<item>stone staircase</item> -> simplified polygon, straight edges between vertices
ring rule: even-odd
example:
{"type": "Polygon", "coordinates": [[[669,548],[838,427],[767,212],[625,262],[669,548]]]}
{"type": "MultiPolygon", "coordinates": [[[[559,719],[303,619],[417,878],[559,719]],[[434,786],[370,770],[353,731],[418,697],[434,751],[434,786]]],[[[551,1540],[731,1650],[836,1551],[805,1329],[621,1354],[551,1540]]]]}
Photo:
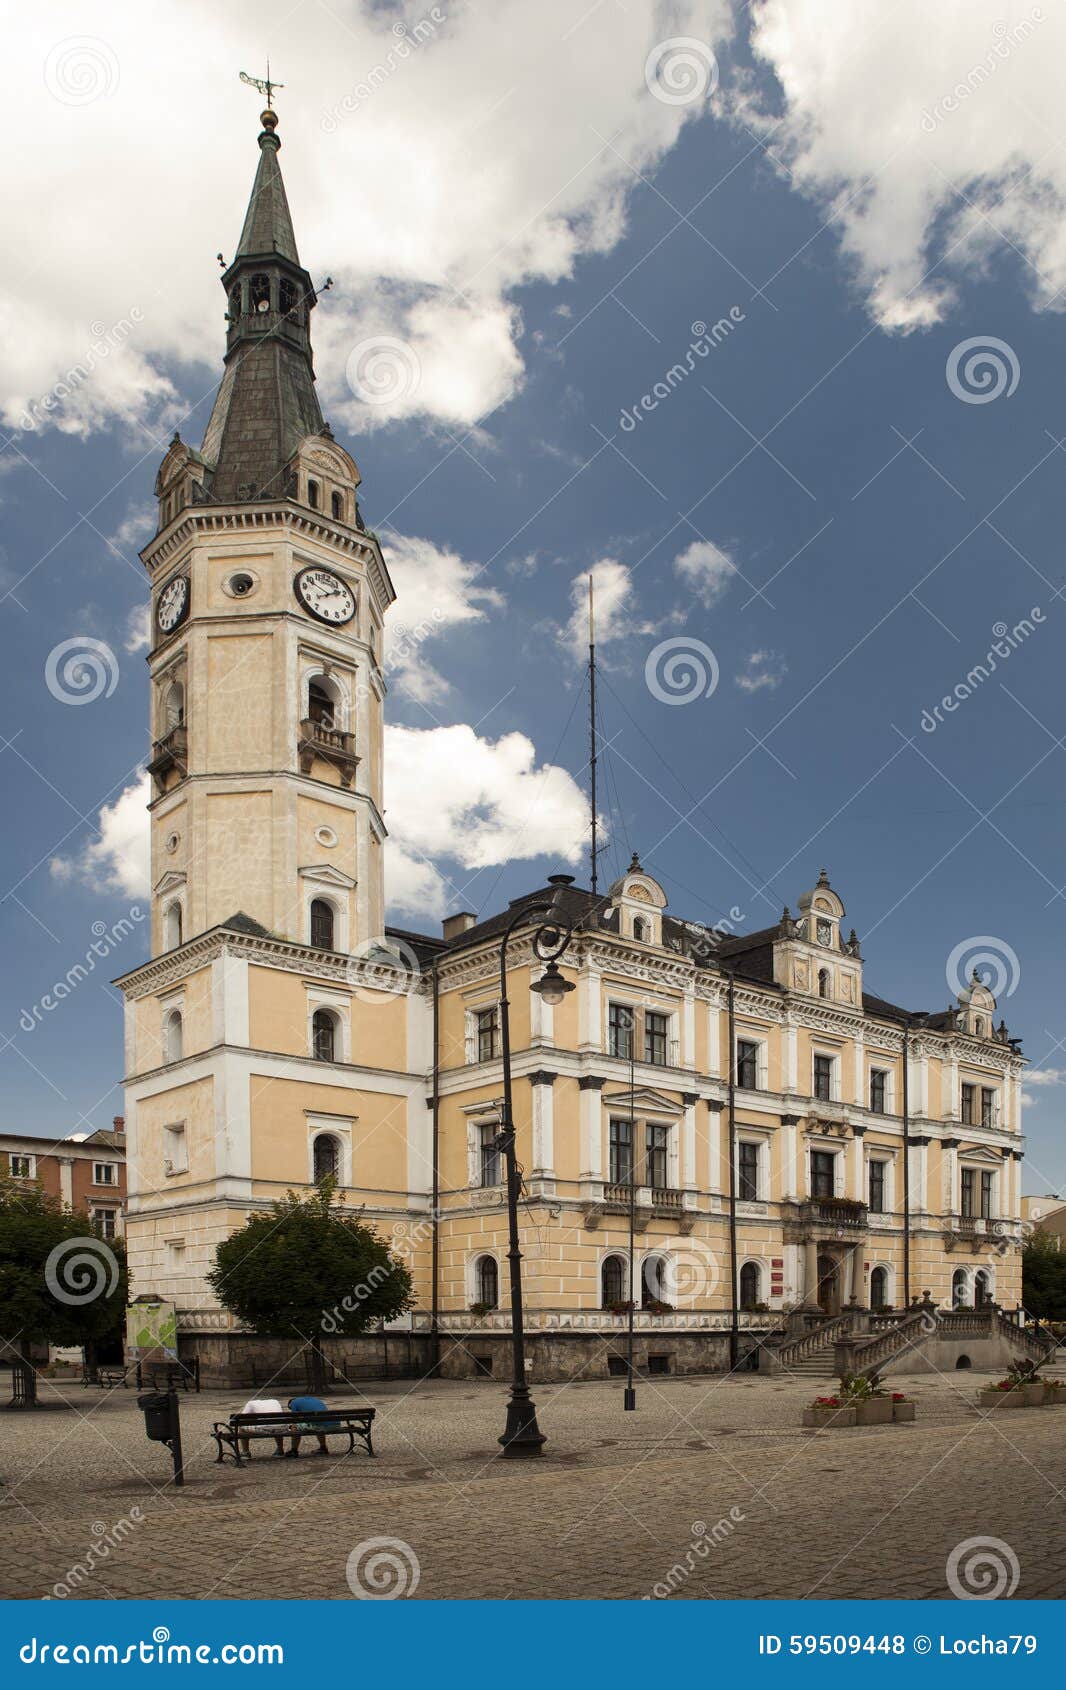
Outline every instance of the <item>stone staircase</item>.
{"type": "Polygon", "coordinates": [[[852,1318],[846,1315],[819,1321],[797,1335],[790,1335],[785,1331],[770,1335],[764,1343],[762,1351],[769,1372],[822,1381],[836,1378],[835,1347],[837,1340],[853,1330],[852,1318]]]}

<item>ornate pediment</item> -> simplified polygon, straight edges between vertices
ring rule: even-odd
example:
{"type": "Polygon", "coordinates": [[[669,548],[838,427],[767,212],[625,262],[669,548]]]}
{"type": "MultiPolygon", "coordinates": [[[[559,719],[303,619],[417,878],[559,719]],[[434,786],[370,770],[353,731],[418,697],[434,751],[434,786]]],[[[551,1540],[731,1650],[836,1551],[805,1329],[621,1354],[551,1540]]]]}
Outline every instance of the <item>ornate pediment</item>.
{"type": "Polygon", "coordinates": [[[683,1113],[683,1105],[651,1087],[639,1086],[632,1093],[628,1087],[610,1091],[605,1088],[602,1094],[603,1108],[614,1111],[629,1111],[632,1096],[634,1114],[663,1114],[680,1117],[683,1113]]]}
{"type": "Polygon", "coordinates": [[[353,877],[331,866],[321,865],[312,865],[299,868],[298,873],[303,879],[321,884],[351,890],[357,883],[353,877]]]}

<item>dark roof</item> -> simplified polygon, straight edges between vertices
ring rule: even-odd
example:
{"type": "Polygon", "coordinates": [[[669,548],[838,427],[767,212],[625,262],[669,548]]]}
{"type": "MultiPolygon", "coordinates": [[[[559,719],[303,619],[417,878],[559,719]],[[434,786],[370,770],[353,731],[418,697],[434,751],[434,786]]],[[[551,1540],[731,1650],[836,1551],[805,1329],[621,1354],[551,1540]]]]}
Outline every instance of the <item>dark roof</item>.
{"type": "Polygon", "coordinates": [[[219,925],[224,929],[257,937],[272,937],[270,931],[252,918],[242,912],[238,912],[219,925]]]}
{"type": "Polygon", "coordinates": [[[550,883],[510,901],[507,909],[476,924],[443,944],[443,948],[449,955],[501,935],[519,909],[540,902],[554,901],[556,910],[576,927],[607,900],[602,896],[594,896],[591,892],[569,885],[550,883]]]}
{"type": "Polygon", "coordinates": [[[235,258],[277,253],[298,265],[299,259],[289,206],[278,159],[280,141],[267,127],[259,138],[260,158],[235,258]]]}

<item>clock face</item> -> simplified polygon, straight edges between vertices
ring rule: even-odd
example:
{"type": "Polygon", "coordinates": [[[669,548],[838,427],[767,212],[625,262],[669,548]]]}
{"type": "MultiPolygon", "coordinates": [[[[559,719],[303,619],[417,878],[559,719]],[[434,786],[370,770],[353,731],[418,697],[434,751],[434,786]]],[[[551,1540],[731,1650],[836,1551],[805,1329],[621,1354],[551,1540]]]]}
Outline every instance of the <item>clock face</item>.
{"type": "Polygon", "coordinates": [[[356,603],[353,591],[342,578],[326,568],[310,567],[302,570],[295,578],[294,589],[297,598],[309,613],[325,623],[342,624],[349,622],[355,615],[356,603]]]}
{"type": "Polygon", "coordinates": [[[189,581],[187,576],[178,576],[169,582],[159,595],[156,608],[156,619],[159,630],[165,634],[172,632],[182,621],[187,613],[189,601],[189,581]]]}
{"type": "Polygon", "coordinates": [[[824,947],[828,947],[832,944],[833,931],[831,922],[824,918],[818,918],[816,928],[817,943],[824,947]]]}

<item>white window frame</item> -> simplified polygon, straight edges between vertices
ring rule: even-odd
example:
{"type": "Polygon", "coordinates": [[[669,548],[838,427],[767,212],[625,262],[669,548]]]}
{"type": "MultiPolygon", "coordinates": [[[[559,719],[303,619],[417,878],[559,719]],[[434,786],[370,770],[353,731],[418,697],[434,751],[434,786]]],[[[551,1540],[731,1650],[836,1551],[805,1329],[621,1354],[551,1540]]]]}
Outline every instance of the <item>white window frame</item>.
{"type": "Polygon", "coordinates": [[[736,1151],[735,1188],[738,1194],[737,1202],[769,1202],[770,1178],[770,1135],[745,1127],[737,1128],[736,1137],[736,1151]],[[741,1143],[754,1143],[757,1147],[756,1184],[756,1198],[741,1198],[739,1194],[740,1174],[740,1163],[739,1148],[741,1143]]]}
{"type": "Polygon", "coordinates": [[[833,1157],[833,1197],[843,1197],[847,1195],[847,1162],[846,1147],[836,1141],[812,1139],[807,1142],[806,1170],[807,1194],[810,1201],[825,1200],[815,1196],[813,1189],[813,1168],[812,1157],[815,1152],[828,1154],[833,1157]]]}
{"type": "Polygon", "coordinates": [[[879,1163],[885,1167],[884,1188],[884,1209],[880,1211],[869,1210],[871,1216],[881,1213],[887,1216],[895,1213],[895,1157],[891,1152],[878,1150],[867,1152],[865,1159],[864,1178],[864,1201],[869,1204],[870,1178],[869,1170],[872,1163],[879,1163]]]}
{"type": "Polygon", "coordinates": [[[307,1000],[306,1045],[309,1061],[319,1063],[314,1054],[313,1021],[315,1012],[321,1009],[330,1011],[334,1014],[337,1024],[334,1046],[334,1062],[350,1063],[350,1034],[351,1004],[348,996],[317,987],[308,988],[307,1000]]]}
{"type": "Polygon", "coordinates": [[[503,1189],[502,1183],[495,1186],[483,1186],[481,1182],[481,1128],[491,1125],[498,1133],[500,1122],[500,1111],[490,1106],[482,1106],[479,1110],[467,1116],[468,1187],[472,1190],[481,1190],[497,1192],[503,1189]]]}
{"type": "Polygon", "coordinates": [[[93,1185],[108,1189],[116,1189],[118,1185],[118,1163],[109,1161],[93,1161],[93,1185]],[[101,1169],[108,1169],[114,1177],[101,1179],[99,1175],[101,1169]]]}
{"type": "Polygon", "coordinates": [[[810,1096],[813,1101],[818,1102],[827,1101],[816,1097],[815,1087],[815,1063],[818,1058],[828,1059],[830,1063],[830,1102],[841,1102],[841,1052],[835,1049],[813,1046],[811,1054],[810,1087],[810,1096]]]}
{"type": "Polygon", "coordinates": [[[347,888],[342,888],[305,878],[304,885],[304,907],[303,918],[304,942],[311,946],[312,926],[311,905],[316,901],[326,902],[333,911],[333,953],[348,954],[350,949],[348,939],[348,916],[349,892],[347,888]]]}
{"type": "Polygon", "coordinates": [[[181,894],[168,899],[163,908],[162,917],[164,948],[169,951],[178,948],[185,942],[186,936],[185,909],[185,901],[181,894]],[[171,940],[170,925],[175,910],[177,912],[180,929],[180,936],[174,944],[171,940]]]}
{"type": "Polygon", "coordinates": [[[770,1296],[767,1288],[770,1281],[769,1267],[762,1257],[748,1253],[738,1262],[737,1271],[737,1290],[738,1308],[743,1310],[743,1306],[740,1302],[740,1286],[743,1269],[747,1266],[752,1266],[756,1268],[758,1273],[758,1290],[757,1303],[770,1304],[770,1296]]]}
{"type": "Polygon", "coordinates": [[[316,1139],[323,1136],[329,1136],[337,1140],[340,1148],[338,1187],[349,1188],[353,1185],[352,1152],[352,1140],[353,1120],[314,1115],[308,1115],[307,1120],[308,1135],[307,1144],[307,1180],[309,1185],[314,1186],[314,1151],[316,1139]]]}
{"type": "Polygon", "coordinates": [[[36,1155],[22,1152],[8,1152],[10,1178],[15,1179],[35,1179],[37,1174],[37,1160],[36,1155]],[[24,1173],[17,1173],[13,1165],[16,1160],[26,1162],[28,1166],[28,1171],[24,1173]]]}
{"type": "Polygon", "coordinates": [[[188,1172],[189,1167],[188,1142],[186,1122],[165,1123],[163,1130],[164,1164],[164,1175],[170,1177],[188,1172]],[[176,1151],[180,1145],[180,1155],[167,1155],[166,1150],[176,1151]]]}
{"type": "MultiPolygon", "coordinates": [[[[502,1018],[498,998],[466,1006],[464,1013],[465,1060],[468,1065],[475,1065],[480,1063],[478,1017],[495,1009],[497,1015],[497,1028],[496,1037],[497,1045],[502,1048],[502,1018]]],[[[485,1060],[500,1061],[500,1048],[495,1057],[485,1060]]]]}
{"type": "Polygon", "coordinates": [[[335,712],[333,731],[354,732],[352,717],[352,683],[346,671],[331,665],[328,674],[320,659],[306,664],[301,675],[301,720],[308,720],[310,711],[309,693],[312,680],[326,683],[327,690],[333,689],[335,712]]]}
{"type": "Polygon", "coordinates": [[[873,1060],[868,1064],[866,1082],[866,1091],[863,1103],[867,1111],[878,1119],[882,1118],[878,1112],[873,1110],[870,1104],[872,1085],[872,1078],[875,1072],[886,1076],[884,1117],[896,1114],[895,1101],[895,1070],[887,1061],[873,1060]]]}
{"type": "Polygon", "coordinates": [[[869,1279],[867,1290],[869,1307],[873,1308],[869,1293],[872,1286],[873,1273],[882,1269],[886,1274],[886,1302],[884,1306],[888,1308],[894,1308],[896,1304],[896,1295],[895,1284],[896,1278],[894,1266],[890,1261],[876,1260],[870,1263],[869,1279]]]}
{"type": "MultiPolygon", "coordinates": [[[[734,1048],[731,1057],[735,1072],[739,1075],[739,1064],[736,1047],[742,1042],[753,1044],[756,1048],[756,1091],[763,1092],[768,1090],[768,1054],[769,1044],[766,1036],[736,1028],[734,1048]]],[[[747,1089],[741,1087],[738,1077],[738,1089],[747,1089]]]]}
{"type": "Polygon", "coordinates": [[[492,1258],[496,1262],[498,1288],[496,1310],[501,1307],[505,1294],[505,1284],[499,1249],[483,1245],[474,1248],[468,1255],[465,1274],[466,1298],[466,1308],[478,1300],[477,1264],[485,1256],[492,1258]]]}
{"type": "Polygon", "coordinates": [[[110,1217],[112,1224],[112,1229],[109,1233],[105,1226],[101,1226],[101,1236],[107,1240],[119,1237],[119,1211],[116,1206],[106,1205],[101,1206],[93,1205],[90,1209],[91,1218],[94,1224],[103,1221],[105,1217],[110,1217]]]}

